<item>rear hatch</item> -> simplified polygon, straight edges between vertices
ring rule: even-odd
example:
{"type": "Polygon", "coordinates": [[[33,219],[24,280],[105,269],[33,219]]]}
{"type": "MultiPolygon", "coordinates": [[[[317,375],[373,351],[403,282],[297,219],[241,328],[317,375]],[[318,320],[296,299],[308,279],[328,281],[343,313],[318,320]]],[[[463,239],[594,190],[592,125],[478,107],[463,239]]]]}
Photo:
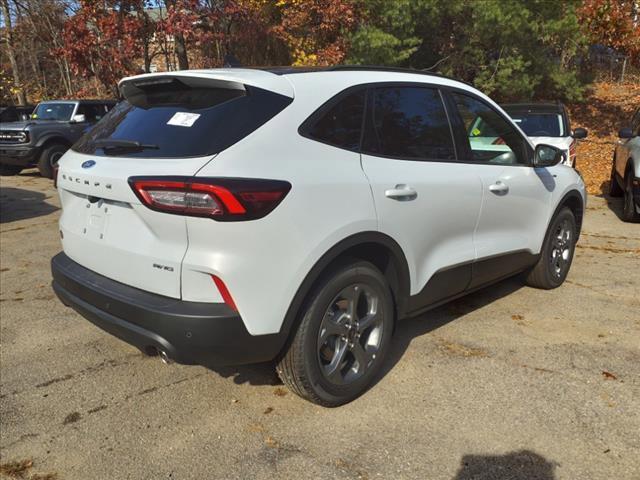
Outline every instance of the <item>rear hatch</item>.
{"type": "Polygon", "coordinates": [[[241,140],[281,111],[291,102],[293,95],[290,84],[283,78],[271,73],[250,70],[222,69],[210,71],[147,75],[122,80],[120,87],[124,99],[94,128],[77,142],[60,161],[57,182],[63,210],[59,221],[64,252],[73,260],[91,270],[112,279],[143,290],[175,298],[181,297],[181,265],[188,246],[188,238],[185,217],[152,210],[141,203],[130,185],[130,177],[191,177],[223,150],[241,140]]]}

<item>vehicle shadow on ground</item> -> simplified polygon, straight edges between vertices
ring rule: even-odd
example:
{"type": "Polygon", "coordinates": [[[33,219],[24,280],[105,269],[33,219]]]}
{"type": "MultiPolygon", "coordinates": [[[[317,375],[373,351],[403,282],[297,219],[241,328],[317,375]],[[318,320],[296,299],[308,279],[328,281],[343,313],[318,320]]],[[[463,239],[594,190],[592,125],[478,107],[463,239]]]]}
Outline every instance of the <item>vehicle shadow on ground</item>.
{"type": "Polygon", "coordinates": [[[40,192],[10,187],[0,187],[0,224],[2,224],[47,215],[58,210],[58,207],[45,202],[48,197],[40,192]]]}
{"type": "Polygon", "coordinates": [[[497,479],[524,480],[554,480],[556,464],[549,461],[537,453],[527,450],[522,450],[502,455],[466,455],[462,458],[460,467],[454,480],[497,479]]]}
{"type": "Polygon", "coordinates": [[[206,365],[206,368],[225,378],[233,378],[234,384],[243,384],[247,383],[254,386],[263,385],[281,385],[282,383],[275,370],[275,365],[272,361],[267,363],[233,366],[224,366],[206,365]]]}
{"type": "MultiPolygon", "coordinates": [[[[400,361],[413,339],[435,330],[446,324],[516,291],[524,286],[520,277],[514,277],[444,305],[417,317],[401,320],[398,324],[386,359],[382,371],[373,384],[372,389],[400,361]]],[[[226,378],[233,378],[234,383],[239,384],[249,383],[251,385],[278,385],[282,383],[276,374],[273,362],[259,364],[224,367],[207,365],[208,369],[226,378]]]]}
{"type": "MultiPolygon", "coordinates": [[[[607,206],[617,217],[619,220],[624,221],[623,218],[624,197],[612,197],[603,193],[602,198],[606,199],[607,206]]],[[[607,189],[608,187],[608,181],[607,183],[607,189]]]]}
{"type": "Polygon", "coordinates": [[[524,283],[520,275],[487,287],[476,292],[465,296],[418,316],[402,320],[398,324],[392,340],[391,347],[386,359],[382,371],[374,385],[390,372],[403,357],[413,339],[429,333],[472,312],[511,294],[524,287],[524,283]]]}

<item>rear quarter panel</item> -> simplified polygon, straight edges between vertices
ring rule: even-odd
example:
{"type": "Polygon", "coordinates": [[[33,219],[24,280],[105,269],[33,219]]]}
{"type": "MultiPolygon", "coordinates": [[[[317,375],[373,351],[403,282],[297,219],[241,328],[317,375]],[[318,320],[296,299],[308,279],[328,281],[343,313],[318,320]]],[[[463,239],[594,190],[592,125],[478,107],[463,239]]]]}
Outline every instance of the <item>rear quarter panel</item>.
{"type": "Polygon", "coordinates": [[[343,239],[355,233],[377,230],[377,221],[369,184],[361,168],[359,154],[330,146],[302,137],[297,131],[300,124],[327,99],[348,86],[335,83],[331,85],[309,79],[303,91],[297,91],[294,102],[265,125],[222,153],[198,172],[198,176],[259,178],[289,181],[292,187],[286,198],[273,212],[259,220],[236,222],[219,222],[203,218],[187,218],[189,245],[183,264],[182,296],[184,300],[219,302],[219,295],[209,274],[218,275],[226,284],[250,333],[255,335],[279,332],[287,311],[300,285],[315,263],[333,246],[343,239]]]}

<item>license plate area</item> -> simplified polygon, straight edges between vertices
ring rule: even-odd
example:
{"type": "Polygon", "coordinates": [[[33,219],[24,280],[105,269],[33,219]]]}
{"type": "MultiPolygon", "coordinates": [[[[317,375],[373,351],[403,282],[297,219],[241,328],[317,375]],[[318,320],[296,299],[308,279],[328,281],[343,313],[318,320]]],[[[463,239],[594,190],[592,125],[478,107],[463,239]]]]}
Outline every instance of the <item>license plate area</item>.
{"type": "Polygon", "coordinates": [[[109,211],[110,205],[103,199],[99,199],[95,200],[89,197],[85,207],[86,212],[85,223],[82,233],[92,240],[104,240],[106,234],[110,216],[109,211]]]}

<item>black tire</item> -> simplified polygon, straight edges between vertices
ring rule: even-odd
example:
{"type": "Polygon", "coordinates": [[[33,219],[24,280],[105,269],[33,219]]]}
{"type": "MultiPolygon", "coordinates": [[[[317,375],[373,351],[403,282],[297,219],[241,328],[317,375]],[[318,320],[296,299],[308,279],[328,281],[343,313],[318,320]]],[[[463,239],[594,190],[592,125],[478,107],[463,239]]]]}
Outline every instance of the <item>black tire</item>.
{"type": "Polygon", "coordinates": [[[624,193],[623,189],[622,189],[617,180],[615,168],[615,164],[616,162],[614,157],[612,165],[610,177],[609,192],[609,196],[614,197],[621,197],[624,193]]]}
{"type": "Polygon", "coordinates": [[[62,156],[68,149],[67,145],[59,144],[52,144],[43,149],[38,162],[38,169],[41,175],[41,176],[53,179],[54,167],[62,156]]]}
{"type": "Polygon", "coordinates": [[[526,282],[529,286],[542,289],[551,289],[559,287],[564,281],[570,269],[574,254],[577,235],[577,227],[574,213],[567,207],[563,207],[555,216],[551,222],[544,240],[539,260],[533,268],[527,275],[526,282]],[[563,232],[568,232],[566,238],[563,232]]]}
{"type": "Polygon", "coordinates": [[[640,222],[640,214],[636,213],[635,204],[633,196],[633,175],[631,171],[628,171],[625,177],[624,201],[623,206],[622,219],[626,222],[636,223],[640,222]]]}
{"type": "Polygon", "coordinates": [[[332,269],[318,283],[299,313],[300,323],[287,351],[277,365],[276,370],[283,383],[296,394],[309,401],[327,407],[335,407],[349,402],[361,395],[380,372],[392,335],[394,320],[394,313],[392,293],[385,278],[377,268],[369,262],[356,260],[350,264],[332,269]],[[377,302],[372,314],[370,304],[377,302]],[[371,325],[361,330],[361,323],[371,325]],[[351,303],[348,298],[356,298],[351,303]],[[350,310],[352,304],[357,306],[350,310]],[[361,363],[358,358],[365,359],[361,363]]]}
{"type": "Polygon", "coordinates": [[[20,173],[23,169],[23,167],[14,165],[0,164],[0,175],[3,176],[14,176],[20,173]]]}

